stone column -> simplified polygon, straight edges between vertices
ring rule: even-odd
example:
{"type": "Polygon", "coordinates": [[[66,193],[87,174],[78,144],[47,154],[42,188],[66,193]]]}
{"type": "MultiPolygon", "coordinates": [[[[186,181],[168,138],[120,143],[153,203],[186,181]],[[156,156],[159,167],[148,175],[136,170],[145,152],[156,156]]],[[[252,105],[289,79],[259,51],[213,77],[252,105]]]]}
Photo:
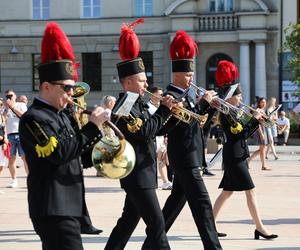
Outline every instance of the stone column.
{"type": "Polygon", "coordinates": [[[250,104],[250,69],[249,42],[247,41],[240,43],[240,65],[239,69],[240,77],[240,82],[242,90],[243,102],[246,104],[250,104]]]}
{"type": "Polygon", "coordinates": [[[266,71],[266,60],[265,43],[262,41],[255,41],[255,95],[258,96],[267,98],[266,97],[266,71]]]}

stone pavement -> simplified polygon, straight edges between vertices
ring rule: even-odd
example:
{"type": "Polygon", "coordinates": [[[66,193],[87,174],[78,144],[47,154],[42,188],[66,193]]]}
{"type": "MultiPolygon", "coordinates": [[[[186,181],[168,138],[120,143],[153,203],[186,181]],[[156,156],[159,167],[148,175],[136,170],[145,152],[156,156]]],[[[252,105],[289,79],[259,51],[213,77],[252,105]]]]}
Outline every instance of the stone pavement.
{"type": "MultiPolygon", "coordinates": [[[[257,198],[260,211],[264,223],[270,231],[279,234],[279,238],[271,241],[253,239],[254,227],[247,208],[244,192],[237,192],[227,202],[218,219],[219,228],[221,232],[226,232],[229,236],[220,239],[224,250],[251,250],[255,249],[262,250],[293,250],[300,249],[300,146],[278,146],[279,159],[275,161],[273,156],[269,156],[268,164],[272,167],[272,171],[261,171],[259,159],[255,159],[250,166],[250,171],[257,189],[257,198]]],[[[19,187],[14,189],[4,188],[10,182],[8,170],[6,167],[0,177],[0,189],[6,193],[0,195],[0,250],[37,250],[42,248],[38,237],[33,230],[28,214],[27,208],[25,176],[23,167],[18,169],[19,187]]],[[[124,193],[119,187],[119,181],[95,177],[95,169],[85,170],[85,176],[87,203],[94,225],[104,230],[100,236],[82,235],[85,250],[100,250],[104,248],[107,238],[121,213],[123,204],[124,193]]],[[[193,221],[189,208],[186,206],[167,235],[172,249],[179,250],[186,248],[190,250],[203,249],[201,241],[193,221]]],[[[217,175],[213,177],[204,177],[213,203],[220,192],[217,188],[222,176],[221,165],[219,161],[211,170],[217,175]]],[[[145,237],[143,222],[140,222],[127,245],[126,250],[136,250],[140,248],[145,237]]],[[[170,191],[157,190],[159,201],[163,204],[170,191]]],[[[257,146],[251,146],[250,151],[256,150],[257,146]]],[[[208,158],[213,157],[209,154],[208,158]]]]}

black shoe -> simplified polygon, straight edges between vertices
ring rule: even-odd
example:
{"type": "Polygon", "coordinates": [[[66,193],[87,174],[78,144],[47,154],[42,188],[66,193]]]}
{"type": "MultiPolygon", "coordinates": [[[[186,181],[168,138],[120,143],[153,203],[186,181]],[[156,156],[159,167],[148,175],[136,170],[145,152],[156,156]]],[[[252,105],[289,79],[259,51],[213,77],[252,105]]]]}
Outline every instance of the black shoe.
{"type": "Polygon", "coordinates": [[[218,231],[217,235],[218,233],[218,237],[226,237],[228,235],[225,233],[219,233],[218,231]]]}
{"type": "Polygon", "coordinates": [[[90,225],[91,226],[83,227],[81,229],[81,234],[99,234],[103,232],[103,230],[95,228],[94,226],[90,225]]]}
{"type": "Polygon", "coordinates": [[[206,169],[204,169],[202,175],[205,176],[215,176],[215,174],[214,174],[208,170],[206,169]]]}
{"type": "Polygon", "coordinates": [[[254,237],[257,241],[258,240],[260,236],[264,238],[270,240],[268,239],[273,239],[278,237],[279,236],[275,234],[267,235],[266,235],[257,230],[255,230],[254,233],[254,237]]]}

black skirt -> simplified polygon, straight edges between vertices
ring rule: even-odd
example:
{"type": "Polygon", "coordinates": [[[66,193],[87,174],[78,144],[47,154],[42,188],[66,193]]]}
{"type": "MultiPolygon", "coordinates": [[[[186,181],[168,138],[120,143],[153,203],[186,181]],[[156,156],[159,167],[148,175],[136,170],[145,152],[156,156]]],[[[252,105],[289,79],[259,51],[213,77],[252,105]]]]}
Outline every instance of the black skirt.
{"type": "Polygon", "coordinates": [[[248,164],[246,160],[245,161],[228,163],[229,164],[224,164],[224,174],[220,184],[219,187],[226,191],[241,191],[253,189],[255,186],[250,175],[248,168],[248,164]]]}

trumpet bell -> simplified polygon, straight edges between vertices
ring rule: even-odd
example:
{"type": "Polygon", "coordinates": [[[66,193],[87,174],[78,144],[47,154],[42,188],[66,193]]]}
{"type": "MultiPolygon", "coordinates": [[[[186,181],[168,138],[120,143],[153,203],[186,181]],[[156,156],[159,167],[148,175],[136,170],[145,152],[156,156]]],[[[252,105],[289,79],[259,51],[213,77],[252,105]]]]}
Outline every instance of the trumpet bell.
{"type": "Polygon", "coordinates": [[[135,165],[136,159],[134,150],[131,144],[124,139],[120,139],[115,136],[111,137],[105,136],[94,146],[92,153],[92,159],[94,167],[99,171],[102,176],[112,179],[120,179],[125,177],[129,175],[133,169],[135,165]]]}

